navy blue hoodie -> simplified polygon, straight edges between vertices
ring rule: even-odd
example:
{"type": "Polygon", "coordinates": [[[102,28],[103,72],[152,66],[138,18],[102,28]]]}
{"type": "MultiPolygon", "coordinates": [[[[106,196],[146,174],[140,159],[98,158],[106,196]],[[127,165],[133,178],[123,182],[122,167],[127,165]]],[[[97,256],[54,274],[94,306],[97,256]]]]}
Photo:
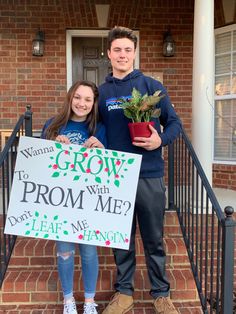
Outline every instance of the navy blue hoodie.
{"type": "Polygon", "coordinates": [[[140,177],[145,178],[155,178],[164,176],[164,162],[162,156],[162,147],[170,143],[179,135],[181,128],[181,123],[171,103],[166,90],[160,82],[144,75],[138,70],[133,70],[132,72],[122,79],[115,78],[111,74],[106,77],[106,81],[99,88],[99,110],[100,116],[106,128],[108,144],[108,149],[128,152],[142,155],[142,162],[141,166],[140,177]],[[155,127],[161,138],[162,144],[160,148],[150,151],[132,145],[129,133],[128,124],[131,120],[125,117],[123,110],[117,102],[117,99],[131,97],[132,91],[134,87],[143,95],[146,93],[151,96],[156,90],[162,90],[161,94],[166,94],[156,106],[161,109],[161,114],[159,118],[152,119],[155,123],[155,127]],[[163,128],[161,132],[161,124],[163,128]]]}

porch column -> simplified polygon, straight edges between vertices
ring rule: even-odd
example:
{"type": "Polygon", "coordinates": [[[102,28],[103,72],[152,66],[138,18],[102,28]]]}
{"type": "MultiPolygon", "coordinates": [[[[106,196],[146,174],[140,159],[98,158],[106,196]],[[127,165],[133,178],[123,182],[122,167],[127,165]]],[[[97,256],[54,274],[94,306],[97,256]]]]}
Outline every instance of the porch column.
{"type": "Polygon", "coordinates": [[[214,50],[214,0],[195,0],[194,15],[194,26],[193,49],[193,80],[192,95],[193,99],[192,104],[192,139],[194,148],[208,179],[210,184],[212,184],[212,164],[213,138],[214,96],[214,57],[215,59],[214,50]]]}

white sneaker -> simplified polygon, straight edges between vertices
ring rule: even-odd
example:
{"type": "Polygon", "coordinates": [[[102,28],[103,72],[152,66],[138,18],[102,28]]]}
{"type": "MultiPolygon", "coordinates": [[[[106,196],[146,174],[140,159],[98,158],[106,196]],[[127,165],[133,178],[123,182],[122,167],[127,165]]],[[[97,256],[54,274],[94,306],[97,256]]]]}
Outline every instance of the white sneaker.
{"type": "Polygon", "coordinates": [[[78,314],[77,311],[76,304],[74,298],[73,299],[72,297],[71,302],[67,303],[64,303],[64,307],[63,314],[78,314]]]}
{"type": "Polygon", "coordinates": [[[85,303],[84,306],[84,310],[83,314],[98,314],[97,309],[96,311],[97,304],[93,302],[94,303],[85,303]]]}

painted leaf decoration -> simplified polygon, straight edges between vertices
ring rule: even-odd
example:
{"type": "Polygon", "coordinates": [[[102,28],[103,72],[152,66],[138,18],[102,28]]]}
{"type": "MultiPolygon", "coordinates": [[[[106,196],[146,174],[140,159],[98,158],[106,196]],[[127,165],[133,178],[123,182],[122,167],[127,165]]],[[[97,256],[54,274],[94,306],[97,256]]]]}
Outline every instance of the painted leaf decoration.
{"type": "Polygon", "coordinates": [[[84,152],[88,149],[86,147],[82,147],[80,150],[80,152],[84,152]]]}
{"type": "Polygon", "coordinates": [[[56,148],[61,149],[62,147],[63,146],[59,143],[55,143],[56,148]]]}
{"type": "Polygon", "coordinates": [[[98,183],[101,183],[101,178],[99,177],[95,177],[95,181],[98,183]]]}
{"type": "Polygon", "coordinates": [[[73,180],[75,181],[79,180],[80,176],[76,175],[76,177],[75,175],[73,180]]]}
{"type": "Polygon", "coordinates": [[[116,151],[112,151],[112,155],[116,157],[118,156],[118,153],[116,151]]]}
{"type": "Polygon", "coordinates": [[[120,181],[119,180],[115,180],[114,182],[115,186],[119,187],[120,185],[120,181]]]}
{"type": "Polygon", "coordinates": [[[29,235],[30,233],[29,229],[28,231],[25,232],[25,235],[29,235]]]}
{"type": "Polygon", "coordinates": [[[39,212],[36,211],[35,214],[36,217],[39,217],[39,212]]]}
{"type": "Polygon", "coordinates": [[[43,238],[48,238],[49,236],[49,234],[45,234],[43,238]]]}
{"type": "Polygon", "coordinates": [[[96,153],[99,155],[103,154],[101,153],[103,152],[99,149],[96,149],[96,153]]]}
{"type": "Polygon", "coordinates": [[[68,231],[64,230],[63,233],[66,235],[68,235],[68,231]]]}
{"type": "Polygon", "coordinates": [[[58,220],[58,215],[55,215],[57,216],[53,216],[55,217],[52,219],[57,220],[58,220]]]}
{"type": "Polygon", "coordinates": [[[128,159],[127,163],[130,164],[132,164],[134,162],[134,158],[129,158],[131,159],[128,159]]]}
{"type": "Polygon", "coordinates": [[[52,177],[58,177],[59,176],[59,172],[54,172],[52,175],[52,177]]]}

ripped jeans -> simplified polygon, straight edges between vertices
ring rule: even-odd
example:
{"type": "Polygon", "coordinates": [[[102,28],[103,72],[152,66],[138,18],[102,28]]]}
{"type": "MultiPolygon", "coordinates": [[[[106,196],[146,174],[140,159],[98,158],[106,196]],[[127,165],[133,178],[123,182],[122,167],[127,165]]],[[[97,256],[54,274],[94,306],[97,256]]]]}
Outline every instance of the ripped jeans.
{"type": "MultiPolygon", "coordinates": [[[[69,298],[73,296],[74,265],[75,245],[77,244],[73,243],[60,241],[56,241],[57,255],[58,271],[63,293],[65,299],[69,298]]],[[[94,298],[96,290],[97,279],[98,275],[98,264],[97,247],[95,246],[84,244],[78,244],[81,258],[82,268],[82,276],[84,288],[84,294],[85,298],[94,298]]]]}

